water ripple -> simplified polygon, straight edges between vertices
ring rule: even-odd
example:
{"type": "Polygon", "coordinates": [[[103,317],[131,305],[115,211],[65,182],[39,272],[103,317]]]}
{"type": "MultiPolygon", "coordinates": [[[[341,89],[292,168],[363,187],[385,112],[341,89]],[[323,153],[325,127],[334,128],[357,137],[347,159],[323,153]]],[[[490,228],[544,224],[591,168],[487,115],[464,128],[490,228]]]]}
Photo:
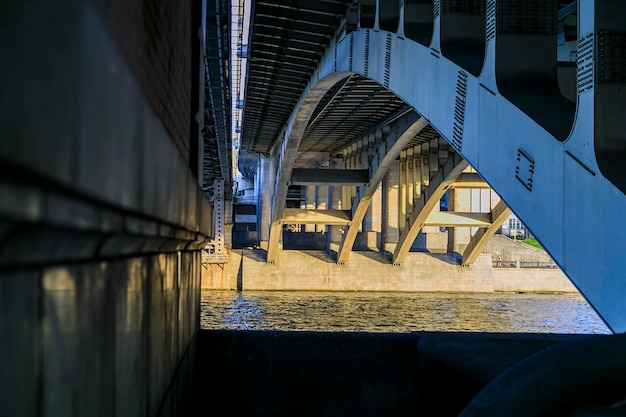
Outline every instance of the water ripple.
{"type": "Polygon", "coordinates": [[[202,291],[201,327],[205,329],[266,330],[393,332],[436,331],[507,332],[551,333],[591,333],[606,334],[611,332],[581,296],[571,294],[453,293],[317,292],[265,291],[261,292],[202,291]]]}

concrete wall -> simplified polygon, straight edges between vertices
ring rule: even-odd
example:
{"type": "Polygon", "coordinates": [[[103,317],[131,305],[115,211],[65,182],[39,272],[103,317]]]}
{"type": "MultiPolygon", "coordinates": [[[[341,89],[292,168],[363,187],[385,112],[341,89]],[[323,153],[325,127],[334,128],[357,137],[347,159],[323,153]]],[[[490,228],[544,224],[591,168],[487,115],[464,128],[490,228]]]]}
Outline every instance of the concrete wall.
{"type": "Polygon", "coordinates": [[[482,252],[492,254],[493,261],[496,261],[499,256],[502,261],[516,260],[524,262],[531,262],[548,263],[551,258],[549,254],[543,250],[521,242],[513,240],[503,235],[495,234],[490,240],[485,247],[482,252]]]}
{"type": "Polygon", "coordinates": [[[577,289],[560,269],[513,268],[494,268],[492,272],[493,276],[494,291],[507,292],[539,292],[548,293],[552,292],[565,293],[578,293],[577,289]]]}
{"type": "Polygon", "coordinates": [[[203,269],[203,288],[221,288],[237,289],[231,284],[238,281],[233,275],[238,275],[243,290],[352,290],[375,291],[450,291],[493,292],[493,280],[491,274],[491,263],[489,257],[481,257],[475,264],[468,268],[462,268],[455,264],[453,259],[447,255],[434,255],[423,253],[413,253],[401,267],[392,266],[389,260],[380,254],[371,252],[355,252],[350,255],[350,260],[346,265],[340,266],[323,251],[281,251],[278,265],[269,265],[265,263],[262,251],[242,251],[242,257],[238,265],[233,263],[224,268],[224,274],[231,274],[231,278],[214,278],[210,269],[203,269]]]}
{"type": "Polygon", "coordinates": [[[0,274],[0,355],[3,359],[3,368],[0,380],[0,414],[8,416],[171,416],[184,412],[190,397],[194,339],[198,326],[199,295],[198,252],[174,252],[166,254],[135,256],[114,261],[98,260],[70,265],[46,266],[4,272],[0,274]]]}
{"type": "MultiPolygon", "coordinates": [[[[192,69],[196,69],[197,63],[192,65],[192,36],[197,39],[195,30],[191,29],[192,13],[192,4],[201,2],[171,2],[159,0],[91,0],[97,7],[111,35],[149,102],[182,154],[187,160],[198,155],[190,155],[191,145],[189,131],[192,118],[192,69]]],[[[198,101],[197,94],[194,101],[198,101]]]]}
{"type": "Polygon", "coordinates": [[[402,266],[392,266],[385,255],[372,252],[353,252],[348,263],[340,267],[325,251],[281,251],[278,265],[267,265],[264,260],[264,252],[257,250],[230,251],[230,262],[223,265],[203,265],[202,276],[202,289],[280,290],[379,291],[456,292],[492,292],[496,291],[527,292],[578,292],[560,269],[508,268],[492,268],[491,255],[483,253],[474,264],[467,268],[459,267],[457,259],[447,254],[410,253],[402,266]]]}
{"type": "MultiPolygon", "coordinates": [[[[199,250],[209,232],[212,213],[181,150],[144,92],[137,78],[122,54],[99,11],[91,2],[72,0],[57,2],[11,0],[0,5],[0,47],[3,57],[0,66],[0,266],[0,357],[4,361],[0,375],[0,416],[179,416],[187,407],[198,320],[201,259],[199,250]]],[[[166,77],[186,77],[183,72],[166,77]]],[[[164,102],[170,109],[178,103],[164,102]]],[[[189,137],[190,129],[181,133],[189,137]]]]}

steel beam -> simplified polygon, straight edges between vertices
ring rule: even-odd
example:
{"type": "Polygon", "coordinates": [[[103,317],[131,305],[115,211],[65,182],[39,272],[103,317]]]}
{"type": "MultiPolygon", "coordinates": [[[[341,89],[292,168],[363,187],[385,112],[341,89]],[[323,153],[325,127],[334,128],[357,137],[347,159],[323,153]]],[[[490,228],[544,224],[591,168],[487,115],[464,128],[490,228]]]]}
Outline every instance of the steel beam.
{"type": "Polygon", "coordinates": [[[304,135],[307,126],[319,102],[330,89],[338,82],[352,74],[348,72],[335,72],[318,81],[303,98],[302,103],[293,117],[282,142],[277,142],[272,156],[277,163],[277,170],[275,186],[272,201],[272,213],[266,262],[272,264],[278,260],[279,245],[282,233],[282,224],[289,181],[291,177],[293,167],[301,140],[304,135]]]}
{"type": "Polygon", "coordinates": [[[433,209],[447,190],[456,180],[461,174],[468,164],[457,152],[451,155],[443,166],[439,169],[434,178],[430,181],[429,185],[414,206],[411,216],[407,224],[403,230],[394,252],[393,259],[393,264],[401,264],[405,259],[413,243],[419,232],[425,224],[428,217],[433,209]]]}
{"type": "Polygon", "coordinates": [[[371,202],[373,196],[388,170],[400,153],[407,145],[422,129],[428,125],[428,121],[420,116],[415,112],[411,112],[404,116],[396,122],[396,131],[395,138],[391,134],[380,146],[378,153],[378,158],[375,157],[370,168],[372,175],[367,187],[361,187],[353,206],[352,222],[344,232],[338,252],[337,263],[343,263],[347,262],[360,226],[371,202]],[[376,163],[381,157],[380,162],[376,163]]]}
{"type": "Polygon", "coordinates": [[[369,169],[305,169],[301,168],[299,169],[293,169],[290,184],[293,185],[335,185],[362,186],[368,183],[369,179],[369,169]]]}
{"type": "Polygon", "coordinates": [[[481,252],[483,248],[505,220],[507,219],[512,212],[511,210],[503,200],[501,200],[492,211],[491,214],[492,223],[488,226],[480,229],[473,235],[463,254],[462,261],[461,260],[462,265],[468,265],[473,263],[481,252]]]}

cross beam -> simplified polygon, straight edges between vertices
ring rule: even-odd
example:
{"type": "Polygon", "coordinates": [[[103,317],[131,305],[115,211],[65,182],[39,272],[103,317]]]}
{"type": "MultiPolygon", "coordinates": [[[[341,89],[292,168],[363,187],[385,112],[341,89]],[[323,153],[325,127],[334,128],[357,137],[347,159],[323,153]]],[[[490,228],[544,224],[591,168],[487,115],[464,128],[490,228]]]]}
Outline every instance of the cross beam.
{"type": "Polygon", "coordinates": [[[326,210],[304,209],[285,209],[284,216],[282,220],[282,224],[311,224],[334,225],[346,225],[351,223],[351,210],[326,210]]]}
{"type": "Polygon", "coordinates": [[[290,184],[293,185],[331,185],[362,186],[368,183],[369,179],[369,169],[358,170],[354,169],[301,169],[293,169],[290,184]]]}
{"type": "Polygon", "coordinates": [[[425,226],[438,226],[461,227],[489,227],[492,223],[492,218],[490,213],[451,212],[447,211],[432,211],[428,216],[425,222],[425,226]]]}
{"type": "Polygon", "coordinates": [[[489,184],[485,182],[479,174],[475,173],[462,173],[459,177],[449,188],[459,188],[482,189],[488,189],[490,188],[489,184]]]}

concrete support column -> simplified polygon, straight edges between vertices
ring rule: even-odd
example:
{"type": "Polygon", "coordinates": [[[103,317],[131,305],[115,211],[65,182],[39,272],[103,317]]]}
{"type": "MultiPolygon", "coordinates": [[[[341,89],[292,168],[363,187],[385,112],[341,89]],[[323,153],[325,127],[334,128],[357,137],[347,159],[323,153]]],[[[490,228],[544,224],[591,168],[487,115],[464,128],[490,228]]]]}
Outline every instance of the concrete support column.
{"type": "Polygon", "coordinates": [[[371,203],[363,222],[364,233],[366,233],[367,244],[368,250],[379,250],[380,246],[380,237],[382,228],[381,225],[383,208],[382,207],[382,184],[380,184],[372,197],[371,203]]]}
{"type": "MultiPolygon", "coordinates": [[[[372,204],[374,203],[373,199],[363,218],[363,221],[360,226],[361,228],[361,232],[366,241],[367,248],[371,250],[378,250],[378,235],[377,231],[373,229],[372,214],[372,204]]],[[[357,169],[367,169],[370,165],[370,158],[373,159],[373,155],[370,157],[370,138],[368,137],[362,140],[362,147],[359,154],[359,159],[357,165],[357,169]]],[[[374,135],[372,135],[372,146],[374,146],[374,135]]],[[[378,223],[380,223],[380,209],[379,212],[379,218],[378,223]]]]}
{"type": "MultiPolygon", "coordinates": [[[[328,189],[328,195],[329,207],[332,209],[336,209],[340,210],[346,208],[343,205],[343,186],[330,186],[328,189]]],[[[335,250],[340,243],[342,238],[342,234],[343,226],[327,226],[328,239],[327,242],[327,250],[331,251],[331,243],[335,249],[335,250]]],[[[329,161],[329,169],[341,169],[343,166],[343,161],[339,159],[333,159],[329,161]]]]}
{"type": "MultiPolygon", "coordinates": [[[[372,198],[371,203],[364,218],[363,225],[364,230],[367,234],[367,245],[370,250],[380,250],[382,243],[380,238],[382,230],[382,215],[383,211],[382,204],[382,183],[380,183],[372,198]]],[[[380,129],[368,137],[368,147],[367,151],[368,159],[368,165],[369,167],[382,141],[383,131],[380,129]]],[[[387,130],[390,128],[386,126],[387,130]]]]}
{"type": "MultiPolygon", "coordinates": [[[[472,189],[471,207],[471,211],[475,213],[487,213],[491,212],[491,193],[489,189],[472,189]]],[[[478,228],[474,227],[469,229],[472,236],[476,232],[478,228]]]]}
{"type": "Polygon", "coordinates": [[[407,196],[408,192],[407,181],[407,151],[401,151],[400,155],[399,188],[400,195],[399,200],[399,211],[398,226],[401,231],[404,227],[406,222],[407,214],[407,205],[408,201],[407,196]]]}
{"type": "MultiPolygon", "coordinates": [[[[349,191],[349,187],[347,186],[342,186],[341,201],[342,207],[347,208],[345,207],[350,207],[349,203],[350,199],[348,195],[349,191]]],[[[350,159],[349,161],[350,156],[350,153],[348,148],[347,148],[343,150],[343,155],[342,168],[345,169],[349,169],[350,159]]]]}
{"type": "MultiPolygon", "coordinates": [[[[356,163],[356,168],[362,170],[368,169],[369,165],[368,146],[368,137],[359,142],[357,158],[356,163]]],[[[364,233],[366,232],[365,223],[363,220],[357,227],[364,233]]],[[[355,199],[359,192],[359,187],[353,187],[355,199]]],[[[354,211],[355,207],[351,207],[354,211]]]]}
{"type": "Polygon", "coordinates": [[[269,233],[271,221],[271,209],[272,194],[274,187],[270,185],[274,176],[272,172],[272,164],[270,162],[270,158],[260,155],[259,159],[259,164],[257,169],[258,183],[259,186],[256,191],[257,195],[257,228],[259,240],[259,244],[261,248],[267,250],[269,239],[269,233]]]}
{"type": "Polygon", "coordinates": [[[409,148],[406,152],[407,156],[407,168],[406,180],[407,186],[407,215],[411,215],[414,202],[415,191],[414,190],[414,155],[413,148],[409,148]]]}
{"type": "MultiPolygon", "coordinates": [[[[454,203],[448,202],[448,210],[456,212],[472,212],[472,192],[475,190],[469,189],[454,189],[454,203]]],[[[466,227],[458,227],[452,229],[452,232],[449,232],[449,242],[451,238],[454,244],[453,251],[462,252],[459,247],[462,245],[467,245],[471,238],[470,228],[466,227]]]]}
{"type": "MultiPolygon", "coordinates": [[[[455,246],[455,232],[456,228],[452,227],[447,227],[448,233],[447,238],[448,236],[447,251],[448,253],[452,253],[456,251],[455,246]]],[[[455,203],[456,189],[451,188],[447,192],[448,196],[447,200],[448,206],[448,211],[454,211],[455,203]]]]}
{"type": "MultiPolygon", "coordinates": [[[[316,186],[310,185],[305,187],[305,207],[303,208],[310,209],[316,209],[316,186]]],[[[305,224],[305,232],[315,232],[316,227],[312,224],[305,224]]]]}
{"type": "Polygon", "coordinates": [[[394,252],[394,250],[399,238],[399,183],[400,169],[399,162],[395,161],[390,168],[383,181],[382,188],[382,205],[383,209],[382,224],[382,234],[381,238],[382,248],[385,251],[394,252]]]}
{"type": "MultiPolygon", "coordinates": [[[[316,188],[316,208],[320,210],[326,210],[329,208],[328,206],[329,190],[328,192],[329,186],[325,185],[321,186],[322,185],[314,187],[316,188]]],[[[320,224],[315,225],[315,232],[326,232],[326,225],[320,224]]]]}
{"type": "MultiPolygon", "coordinates": [[[[361,150],[360,143],[356,143],[351,146],[352,148],[352,156],[350,165],[350,169],[359,169],[359,162],[360,154],[361,150]]],[[[350,193],[350,198],[349,203],[346,207],[351,208],[353,203],[356,199],[357,191],[357,187],[353,186],[349,187],[350,193]]]]}
{"type": "Polygon", "coordinates": [[[420,199],[422,190],[422,167],[421,146],[417,146],[413,148],[413,168],[414,196],[414,203],[420,199]]]}
{"type": "MultiPolygon", "coordinates": [[[[422,168],[421,172],[423,188],[424,189],[429,185],[431,177],[434,177],[439,169],[439,140],[434,139],[426,143],[421,146],[422,164],[422,168]]],[[[432,234],[439,233],[439,226],[426,226],[422,228],[421,233],[427,234],[432,234]]],[[[439,204],[435,204],[433,211],[440,211],[439,204]]],[[[428,237],[426,237],[427,241],[428,237]]]]}

